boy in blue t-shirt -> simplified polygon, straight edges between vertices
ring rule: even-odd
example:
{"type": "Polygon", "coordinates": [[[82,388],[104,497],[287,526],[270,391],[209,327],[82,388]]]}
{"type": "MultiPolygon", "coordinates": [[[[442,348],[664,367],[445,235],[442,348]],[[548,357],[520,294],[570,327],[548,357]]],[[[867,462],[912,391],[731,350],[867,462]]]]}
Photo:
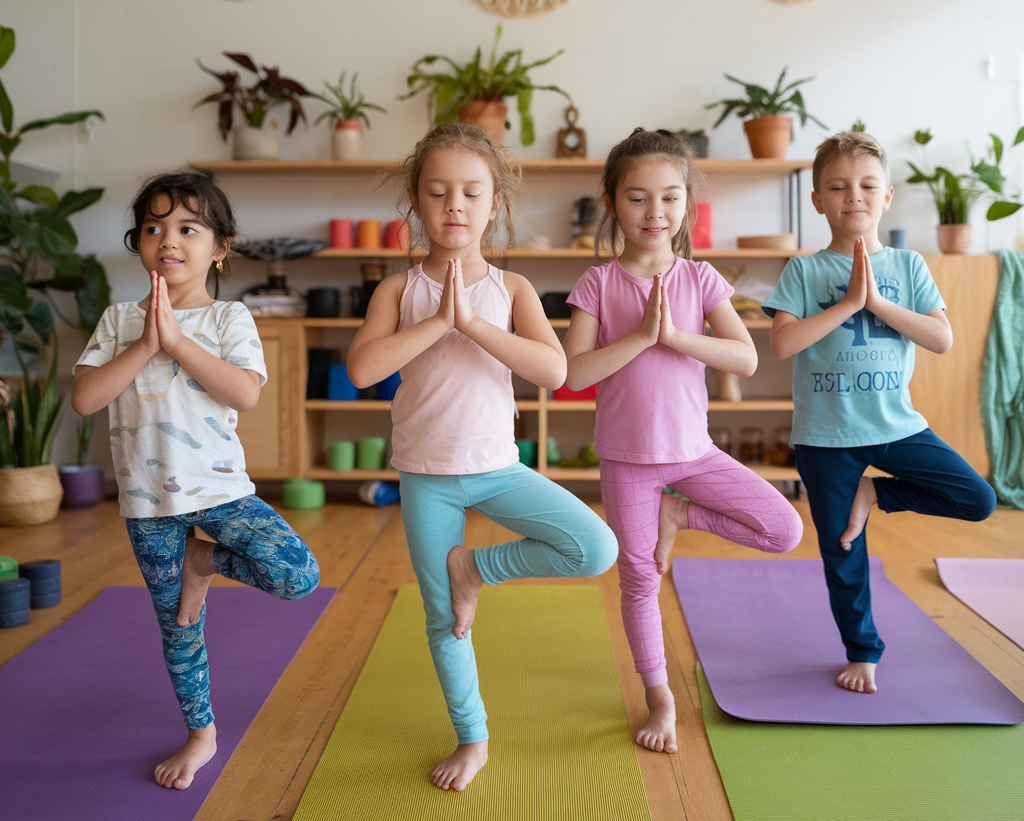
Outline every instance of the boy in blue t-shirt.
{"type": "Polygon", "coordinates": [[[817,532],[833,612],[850,662],[835,680],[844,688],[863,693],[876,693],[875,669],[885,647],[872,620],[865,527],[872,505],[886,512],[907,510],[974,521],[986,519],[995,507],[995,492],[969,464],[928,428],[926,420],[912,408],[908,385],[913,372],[915,345],[944,354],[954,341],[943,302],[920,253],[881,246],[877,227],[893,196],[885,151],[865,133],[840,133],[819,145],[813,167],[812,205],[827,218],[833,238],[826,250],[790,260],[762,309],[774,318],[770,341],[772,352],[781,359],[793,358],[794,415],[791,440],[817,532]],[[869,464],[892,475],[873,479],[863,474],[869,464]]]}

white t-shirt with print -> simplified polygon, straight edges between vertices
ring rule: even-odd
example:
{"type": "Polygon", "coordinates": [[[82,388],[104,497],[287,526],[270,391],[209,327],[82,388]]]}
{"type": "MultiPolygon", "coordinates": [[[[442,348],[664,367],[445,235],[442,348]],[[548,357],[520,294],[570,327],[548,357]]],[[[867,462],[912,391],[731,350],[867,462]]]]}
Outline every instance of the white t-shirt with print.
{"type": "MultiPolygon", "coordinates": [[[[211,508],[250,495],[256,490],[246,473],[243,449],[235,432],[239,413],[210,395],[177,361],[161,349],[146,364],[131,383],[109,406],[111,450],[119,488],[120,514],[127,518],[149,518],[173,515],[211,508]]],[[[253,318],[242,303],[218,301],[207,307],[173,311],[184,335],[218,358],[259,375],[262,386],[267,379],[262,347],[253,318]]],[[[84,353],[75,365],[101,367],[141,338],[146,313],[135,301],[107,307],[84,353]]]]}

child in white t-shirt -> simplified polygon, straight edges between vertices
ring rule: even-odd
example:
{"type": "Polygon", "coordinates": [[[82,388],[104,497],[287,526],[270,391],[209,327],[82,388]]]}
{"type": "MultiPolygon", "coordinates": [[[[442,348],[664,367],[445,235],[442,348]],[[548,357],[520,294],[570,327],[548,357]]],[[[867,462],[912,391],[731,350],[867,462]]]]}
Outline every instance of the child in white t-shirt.
{"type": "Polygon", "coordinates": [[[208,295],[207,282],[211,275],[216,285],[236,227],[226,195],[206,176],[195,171],[160,175],[148,181],[133,202],[134,226],[125,234],[125,245],[140,256],[150,278],[151,294],[140,303],[123,303],[107,308],[73,372],[72,407],[83,416],[109,405],[111,446],[119,488],[120,506],[138,563],[151,593],[163,637],[164,656],[189,734],[183,748],[155,768],[154,777],[163,786],[184,790],[216,751],[216,733],[210,701],[208,664],[203,635],[206,590],[216,573],[289,600],[299,598],[314,590],[320,578],[317,562],[303,541],[271,507],[257,497],[245,470],[244,452],[235,431],[238,412],[252,410],[267,377],[258,333],[252,317],[241,303],[220,301],[208,295]],[[192,530],[198,526],[219,543],[197,540],[192,530]]]}

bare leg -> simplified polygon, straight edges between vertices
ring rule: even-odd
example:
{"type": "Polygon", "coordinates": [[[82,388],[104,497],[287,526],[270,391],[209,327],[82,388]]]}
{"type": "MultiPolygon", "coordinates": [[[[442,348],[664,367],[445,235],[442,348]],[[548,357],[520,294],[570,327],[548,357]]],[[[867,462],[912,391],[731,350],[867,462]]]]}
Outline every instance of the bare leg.
{"type": "Polygon", "coordinates": [[[197,771],[212,759],[217,750],[215,725],[211,724],[204,728],[189,730],[186,742],[178,752],[155,768],[154,775],[156,782],[164,787],[184,790],[190,786],[197,771]]]}
{"type": "Polygon", "coordinates": [[[654,553],[654,557],[658,572],[663,575],[668,571],[677,531],[688,528],[688,510],[689,502],[681,497],[663,494],[660,503],[658,541],[654,553]]]}
{"type": "Polygon", "coordinates": [[[183,562],[182,577],[182,587],[176,621],[180,627],[198,623],[209,585],[215,574],[213,555],[214,544],[190,536],[187,540],[183,562]]]}
{"type": "Polygon", "coordinates": [[[636,743],[653,751],[672,753],[678,753],[676,737],[674,698],[668,683],[646,688],[645,697],[650,712],[647,721],[634,738],[636,743]]]}
{"type": "Polygon", "coordinates": [[[836,683],[843,688],[856,692],[871,694],[877,691],[875,680],[876,663],[864,662],[849,662],[836,679],[836,683]]]}
{"type": "Polygon", "coordinates": [[[473,550],[461,545],[452,548],[447,557],[447,567],[451,589],[452,611],[455,618],[455,624],[452,631],[456,638],[461,639],[465,638],[473,624],[479,591],[483,585],[483,581],[477,568],[473,550]]]}
{"type": "Polygon", "coordinates": [[[488,757],[488,740],[465,744],[459,744],[454,752],[435,767],[430,776],[432,783],[444,790],[462,791],[467,787],[481,768],[486,764],[488,757]]]}
{"type": "Polygon", "coordinates": [[[873,479],[865,475],[860,478],[858,489],[852,505],[847,527],[840,537],[840,545],[843,550],[849,551],[854,540],[860,535],[863,530],[872,506],[877,502],[877,496],[873,479]]]}

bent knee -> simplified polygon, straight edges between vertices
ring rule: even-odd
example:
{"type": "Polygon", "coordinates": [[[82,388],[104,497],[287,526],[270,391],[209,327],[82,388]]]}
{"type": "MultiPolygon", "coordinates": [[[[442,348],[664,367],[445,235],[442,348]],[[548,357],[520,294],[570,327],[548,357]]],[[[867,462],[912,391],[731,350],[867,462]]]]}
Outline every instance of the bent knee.
{"type": "Polygon", "coordinates": [[[773,553],[786,553],[792,551],[800,542],[803,536],[803,523],[799,514],[794,508],[790,508],[791,514],[784,517],[781,527],[775,532],[768,534],[767,546],[763,550],[773,553]]]}
{"type": "Polygon", "coordinates": [[[582,555],[578,575],[582,577],[592,577],[600,575],[609,570],[614,564],[618,555],[618,543],[612,531],[603,524],[601,528],[596,528],[578,542],[582,555]]]}
{"type": "Polygon", "coordinates": [[[994,489],[985,481],[975,493],[960,503],[960,506],[964,519],[976,522],[985,520],[991,516],[995,509],[997,503],[997,499],[994,489]]]}

